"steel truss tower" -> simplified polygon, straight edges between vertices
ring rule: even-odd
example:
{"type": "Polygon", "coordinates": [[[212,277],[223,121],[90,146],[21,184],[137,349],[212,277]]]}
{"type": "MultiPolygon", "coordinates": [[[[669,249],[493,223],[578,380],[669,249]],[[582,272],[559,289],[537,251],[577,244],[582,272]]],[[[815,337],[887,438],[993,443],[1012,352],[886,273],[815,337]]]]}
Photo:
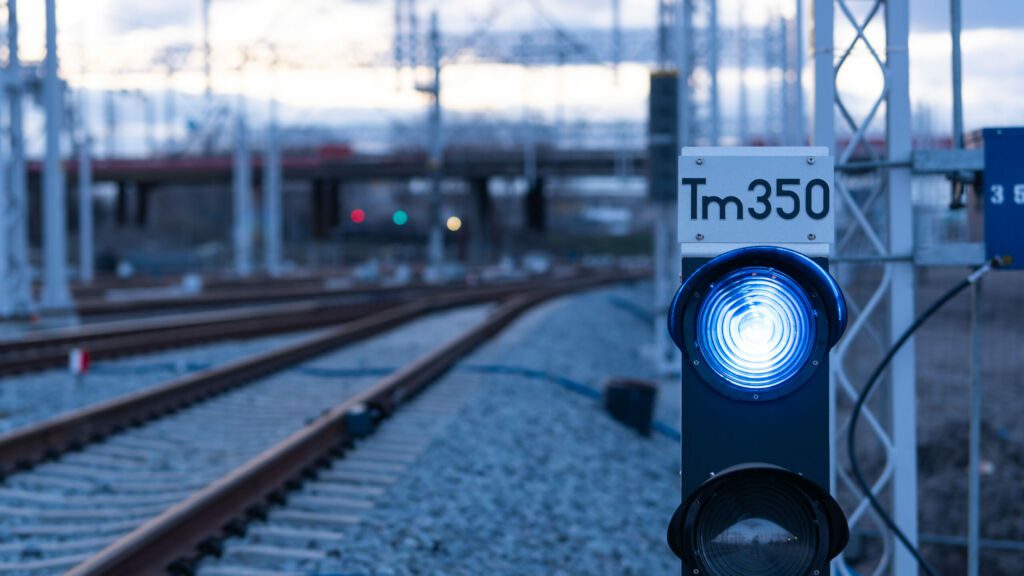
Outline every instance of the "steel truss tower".
{"type": "MultiPolygon", "coordinates": [[[[859,341],[884,351],[914,320],[914,265],[909,256],[913,248],[911,185],[911,122],[908,71],[909,0],[873,0],[867,3],[850,0],[814,0],[814,51],[815,80],[814,143],[832,148],[836,159],[836,195],[842,209],[835,261],[852,259],[881,268],[877,283],[866,300],[847,299],[852,313],[850,328],[833,354],[833,416],[837,426],[832,447],[845,445],[850,422],[845,414],[837,421],[836,401],[848,407],[856,400],[862,384],[852,373],[863,355],[851,353],[859,341]],[[868,57],[881,71],[882,83],[870,107],[848,106],[847,83],[837,83],[837,76],[853,57],[868,57]],[[886,145],[884,150],[868,141],[870,126],[885,126],[886,145]],[[857,165],[869,168],[855,175],[844,169],[856,155],[870,159],[857,165]],[[868,27],[884,27],[884,36],[865,34],[868,27]],[[836,47],[835,37],[850,39],[836,47]],[[842,135],[842,148],[837,143],[837,132],[842,135]],[[875,330],[880,319],[883,330],[875,330]]],[[[913,543],[917,544],[917,492],[915,386],[915,347],[911,340],[892,361],[888,386],[879,390],[879,398],[862,414],[882,459],[881,469],[869,480],[873,493],[885,502],[888,497],[890,515],[913,543]]],[[[846,469],[848,461],[833,456],[835,492],[847,508],[852,531],[863,529],[888,534],[846,469]]],[[[871,558],[875,574],[916,574],[919,570],[911,554],[887,536],[876,558],[871,558]]],[[[845,576],[852,573],[840,559],[836,572],[845,576]]]]}
{"type": "Polygon", "coordinates": [[[4,172],[0,179],[0,317],[23,316],[32,313],[35,307],[32,296],[31,271],[28,259],[28,234],[27,229],[28,213],[24,151],[23,118],[23,108],[24,86],[19,58],[17,0],[8,0],[8,63],[4,79],[4,92],[0,98],[6,98],[9,111],[9,146],[0,146],[0,159],[4,172]]]}

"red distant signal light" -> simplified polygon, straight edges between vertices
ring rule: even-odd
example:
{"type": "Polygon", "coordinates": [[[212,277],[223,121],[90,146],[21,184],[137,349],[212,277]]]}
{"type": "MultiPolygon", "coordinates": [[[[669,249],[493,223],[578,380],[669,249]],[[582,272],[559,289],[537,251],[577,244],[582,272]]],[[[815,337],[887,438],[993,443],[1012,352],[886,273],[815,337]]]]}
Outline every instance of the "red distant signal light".
{"type": "Polygon", "coordinates": [[[366,217],[365,212],[361,209],[356,209],[351,212],[350,217],[351,221],[356,224],[360,224],[364,222],[366,217]]]}

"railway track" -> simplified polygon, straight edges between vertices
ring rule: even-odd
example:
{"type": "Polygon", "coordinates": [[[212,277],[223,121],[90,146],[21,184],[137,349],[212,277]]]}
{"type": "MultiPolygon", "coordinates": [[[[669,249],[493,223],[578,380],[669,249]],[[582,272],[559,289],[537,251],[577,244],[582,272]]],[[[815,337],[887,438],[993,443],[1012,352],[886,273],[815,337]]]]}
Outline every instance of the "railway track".
{"type": "MultiPolygon", "coordinates": [[[[339,301],[329,293],[310,292],[310,300],[135,320],[110,322],[25,334],[14,340],[0,341],[0,376],[61,367],[66,365],[69,351],[73,348],[86,349],[93,359],[106,359],[146,352],[225,339],[261,336],[313,329],[349,321],[420,298],[468,293],[478,290],[464,286],[407,288],[350,296],[339,301]]],[[[498,293],[525,287],[523,282],[493,287],[498,293]]]]}
{"type": "MultiPolygon", "coordinates": [[[[90,321],[100,318],[174,313],[221,307],[291,302],[315,298],[364,299],[371,297],[394,296],[413,291],[421,292],[466,287],[466,282],[452,281],[439,284],[416,280],[406,284],[361,284],[349,274],[329,273],[319,275],[278,279],[258,278],[243,280],[215,279],[204,285],[202,291],[194,294],[173,293],[173,286],[154,286],[147,295],[146,288],[134,289],[145,297],[131,296],[133,289],[108,288],[100,291],[83,290],[83,297],[76,300],[76,312],[82,320],[90,321]]],[[[575,265],[567,264],[554,267],[549,274],[555,275],[580,273],[580,268],[575,265]]],[[[479,274],[482,270],[470,270],[471,275],[479,274]]],[[[414,270],[414,274],[420,275],[422,270],[414,270]]]]}
{"type": "Polygon", "coordinates": [[[475,393],[479,385],[475,378],[441,382],[409,402],[398,417],[383,421],[373,435],[357,442],[339,457],[326,462],[300,484],[292,483],[292,489],[278,497],[268,507],[253,509],[252,520],[229,539],[208,541],[206,548],[214,553],[200,562],[183,559],[175,567],[183,572],[193,572],[199,576],[253,576],[315,573],[313,569],[348,556],[345,531],[365,522],[379,504],[386,504],[390,488],[418,461],[437,435],[455,418],[459,410],[475,393]]]}
{"type": "MultiPolygon", "coordinates": [[[[622,278],[617,275],[549,283],[542,289],[512,298],[470,329],[397,373],[371,385],[364,379],[316,379],[296,389],[297,374],[285,371],[308,360],[429,313],[510,296],[493,291],[430,299],[386,310],[293,345],[67,415],[0,438],[0,468],[9,474],[0,486],[0,573],[52,573],[74,568],[77,573],[132,574],[161,571],[174,560],[191,554],[192,549],[250,508],[350,440],[347,417],[367,407],[383,417],[528,307],[552,295],[622,278]]],[[[453,323],[432,317],[419,321],[436,323],[425,328],[427,349],[434,347],[453,323]]],[[[468,314],[463,309],[449,314],[468,314]]]]}
{"type": "MultiPolygon", "coordinates": [[[[87,284],[75,283],[71,285],[72,297],[77,301],[88,301],[103,300],[134,291],[159,290],[171,290],[181,287],[185,279],[179,275],[157,276],[142,276],[126,278],[119,278],[107,276],[97,278],[87,284]]],[[[330,279],[342,279],[352,276],[352,269],[334,269],[323,271],[277,277],[260,275],[244,278],[216,275],[212,274],[199,276],[204,291],[228,290],[277,286],[321,285],[330,279]]],[[[35,286],[39,291],[42,286],[35,286]]]]}
{"type": "MultiPolygon", "coordinates": [[[[338,286],[328,279],[321,282],[247,287],[242,286],[192,294],[118,300],[87,300],[76,303],[76,313],[84,318],[177,312],[231,306],[266,304],[315,299],[364,299],[398,295],[415,291],[443,290],[446,286],[415,283],[398,286],[338,286]]],[[[465,284],[451,283],[448,288],[465,284]]]]}

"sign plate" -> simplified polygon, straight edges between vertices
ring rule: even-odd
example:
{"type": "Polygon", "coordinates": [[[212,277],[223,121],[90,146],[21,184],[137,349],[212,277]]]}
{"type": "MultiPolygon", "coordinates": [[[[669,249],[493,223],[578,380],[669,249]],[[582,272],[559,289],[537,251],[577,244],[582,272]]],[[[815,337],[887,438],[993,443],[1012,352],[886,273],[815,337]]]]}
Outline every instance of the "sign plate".
{"type": "Polygon", "coordinates": [[[1024,269],[1024,195],[1024,164],[1021,160],[1024,156],[1024,128],[995,128],[983,130],[985,163],[984,184],[984,234],[987,258],[1000,258],[1006,268],[1024,269]]]}
{"type": "Polygon", "coordinates": [[[678,220],[679,242],[686,245],[703,244],[803,244],[832,244],[834,240],[834,215],[837,208],[834,192],[834,163],[826,147],[689,147],[683,149],[679,159],[678,184],[678,220]]]}

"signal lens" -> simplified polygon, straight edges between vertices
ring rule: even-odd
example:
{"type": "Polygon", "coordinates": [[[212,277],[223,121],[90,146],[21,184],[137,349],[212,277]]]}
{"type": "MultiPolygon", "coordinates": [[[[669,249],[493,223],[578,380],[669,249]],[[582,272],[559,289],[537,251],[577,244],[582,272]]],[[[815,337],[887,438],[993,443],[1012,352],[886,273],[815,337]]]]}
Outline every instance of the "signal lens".
{"type": "Polygon", "coordinates": [[[812,354],[816,333],[813,307],[804,290],[789,276],[771,268],[751,266],[735,270],[711,285],[698,313],[696,343],[709,368],[732,385],[749,390],[766,390],[782,384],[801,370],[812,354]]]}
{"type": "Polygon", "coordinates": [[[769,478],[749,477],[728,483],[712,493],[701,509],[695,534],[697,550],[708,574],[724,576],[799,576],[812,573],[812,568],[820,562],[820,551],[823,545],[816,514],[808,498],[796,485],[769,478]]]}

